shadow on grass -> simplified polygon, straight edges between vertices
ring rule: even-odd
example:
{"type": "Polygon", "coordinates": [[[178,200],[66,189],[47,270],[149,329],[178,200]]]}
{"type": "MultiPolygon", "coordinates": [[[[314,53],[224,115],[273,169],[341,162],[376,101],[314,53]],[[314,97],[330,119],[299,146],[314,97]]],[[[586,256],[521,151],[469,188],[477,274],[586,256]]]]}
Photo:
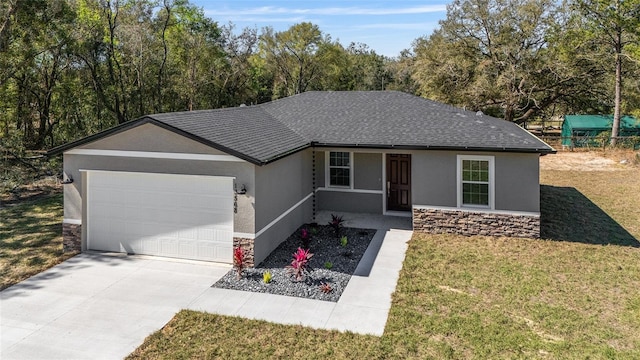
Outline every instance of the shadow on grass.
{"type": "Polygon", "coordinates": [[[541,185],[541,237],[545,239],[591,244],[608,245],[606,244],[636,247],[640,247],[640,242],[598,206],[573,187],[561,187],[545,185],[541,185]]]}

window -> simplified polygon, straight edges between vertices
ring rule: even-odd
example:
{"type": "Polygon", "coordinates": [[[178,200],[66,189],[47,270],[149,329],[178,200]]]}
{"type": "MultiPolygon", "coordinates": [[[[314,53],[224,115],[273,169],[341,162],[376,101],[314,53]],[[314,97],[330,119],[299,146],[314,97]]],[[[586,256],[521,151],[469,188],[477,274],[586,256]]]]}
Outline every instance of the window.
{"type": "Polygon", "coordinates": [[[474,156],[458,155],[458,207],[469,207],[494,208],[494,163],[494,158],[490,156],[474,156]]]}
{"type": "Polygon", "coordinates": [[[328,157],[328,180],[329,186],[344,187],[351,187],[351,152],[329,152],[328,157]]]}

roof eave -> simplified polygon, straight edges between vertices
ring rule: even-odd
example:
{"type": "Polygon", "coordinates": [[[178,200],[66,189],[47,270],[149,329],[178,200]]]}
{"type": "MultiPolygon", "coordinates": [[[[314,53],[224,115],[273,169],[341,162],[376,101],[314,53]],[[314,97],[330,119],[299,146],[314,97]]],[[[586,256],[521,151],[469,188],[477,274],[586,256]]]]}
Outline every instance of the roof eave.
{"type": "Polygon", "coordinates": [[[411,145],[367,144],[330,143],[314,142],[311,146],[320,147],[364,148],[369,149],[390,149],[417,150],[464,151],[487,152],[499,152],[551,154],[558,152],[553,148],[531,148],[489,147],[443,146],[421,145],[411,145]]]}
{"type": "Polygon", "coordinates": [[[265,162],[213,142],[207,140],[177,128],[155,119],[151,116],[145,116],[140,118],[114,127],[86,137],[58,146],[47,151],[45,155],[49,157],[57,155],[67,150],[102,139],[106,137],[120,133],[145,124],[152,124],[210,147],[229,154],[256,165],[261,165],[265,162]]]}
{"type": "Polygon", "coordinates": [[[257,164],[255,165],[260,165],[260,166],[268,164],[289,156],[313,146],[313,144],[312,143],[308,143],[301,146],[297,147],[285,152],[279,154],[264,160],[257,164]]]}
{"type": "Polygon", "coordinates": [[[218,150],[234,156],[251,163],[255,165],[261,165],[263,161],[232,149],[214,142],[204,139],[191,133],[172,126],[158,120],[151,118],[152,123],[167,130],[195,141],[218,150]]]}
{"type": "Polygon", "coordinates": [[[58,146],[48,150],[45,155],[49,157],[57,155],[67,150],[102,139],[108,136],[116,134],[146,123],[153,119],[151,119],[146,116],[141,118],[127,122],[85,137],[58,146]]]}

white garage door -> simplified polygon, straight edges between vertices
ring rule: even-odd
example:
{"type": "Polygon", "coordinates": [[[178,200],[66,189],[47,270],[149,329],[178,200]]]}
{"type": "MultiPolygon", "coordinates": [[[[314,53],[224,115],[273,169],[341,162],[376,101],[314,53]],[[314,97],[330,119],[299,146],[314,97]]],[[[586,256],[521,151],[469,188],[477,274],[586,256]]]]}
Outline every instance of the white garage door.
{"type": "Polygon", "coordinates": [[[102,171],[87,171],[87,247],[92,250],[133,253],[200,260],[227,262],[232,262],[233,222],[233,178],[221,177],[163,174],[102,171]]]}

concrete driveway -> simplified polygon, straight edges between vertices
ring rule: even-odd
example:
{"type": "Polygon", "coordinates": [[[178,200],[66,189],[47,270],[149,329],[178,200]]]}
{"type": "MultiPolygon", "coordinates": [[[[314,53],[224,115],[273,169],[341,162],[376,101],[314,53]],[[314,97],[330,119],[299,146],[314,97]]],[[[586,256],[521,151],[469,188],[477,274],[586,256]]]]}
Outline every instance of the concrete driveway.
{"type": "Polygon", "coordinates": [[[185,308],[229,270],[231,266],[200,262],[181,262],[139,257],[111,256],[95,254],[81,254],[40,274],[0,292],[0,359],[121,359],[138,347],[148,335],[164,326],[179,310],[185,308]]]}
{"type": "MultiPolygon", "coordinates": [[[[232,266],[203,262],[191,262],[149,257],[94,254],[82,254],[0,292],[0,359],[121,359],[137,348],[148,335],[161,328],[182,308],[286,324],[297,324],[322,329],[329,329],[381,336],[384,331],[400,271],[412,232],[410,219],[377,215],[344,213],[348,226],[378,229],[338,303],[277,295],[211,288],[213,284],[229,270],[232,266]]],[[[318,222],[327,223],[330,213],[318,213],[318,222]]]]}

